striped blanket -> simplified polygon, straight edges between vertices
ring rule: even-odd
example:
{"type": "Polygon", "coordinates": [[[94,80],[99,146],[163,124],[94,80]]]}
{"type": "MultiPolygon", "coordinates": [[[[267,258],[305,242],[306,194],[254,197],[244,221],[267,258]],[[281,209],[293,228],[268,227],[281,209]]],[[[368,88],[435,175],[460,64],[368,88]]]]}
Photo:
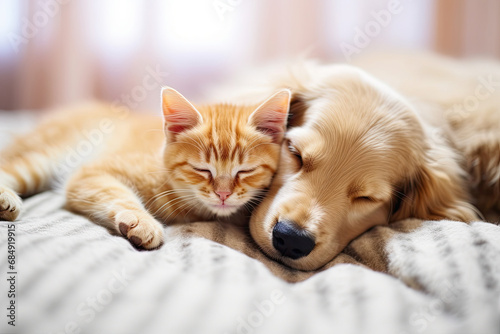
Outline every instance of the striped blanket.
{"type": "MultiPolygon", "coordinates": [[[[245,227],[227,223],[205,222],[165,227],[167,241],[161,249],[154,251],[137,251],[123,238],[109,234],[107,230],[90,222],[85,218],[64,210],[64,196],[56,192],[46,192],[26,199],[24,212],[15,226],[16,266],[16,327],[8,326],[9,265],[7,261],[7,222],[0,222],[0,308],[3,313],[0,319],[0,333],[89,333],[93,334],[150,333],[218,333],[222,334],[277,333],[500,333],[500,227],[494,224],[479,222],[468,224],[447,221],[429,222],[410,220],[372,229],[354,241],[326,267],[315,273],[290,270],[267,258],[254,246],[245,227]]],[[[10,118],[0,115],[0,130],[6,139],[5,125],[10,118]]]]}

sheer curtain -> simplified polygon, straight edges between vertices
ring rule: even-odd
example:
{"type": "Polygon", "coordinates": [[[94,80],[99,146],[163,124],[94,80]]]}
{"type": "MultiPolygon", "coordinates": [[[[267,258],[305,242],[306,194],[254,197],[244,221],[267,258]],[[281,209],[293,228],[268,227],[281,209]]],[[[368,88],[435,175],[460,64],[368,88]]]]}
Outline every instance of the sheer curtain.
{"type": "Polygon", "coordinates": [[[500,55],[500,2],[493,0],[483,0],[479,6],[476,0],[360,0],[354,1],[336,0],[72,0],[0,0],[0,109],[46,108],[90,98],[97,98],[126,104],[133,108],[156,108],[160,85],[170,85],[191,97],[196,98],[205,86],[222,79],[236,70],[277,58],[289,58],[304,54],[321,59],[347,61],[345,47],[354,46],[358,52],[381,48],[401,48],[434,49],[451,55],[500,55]],[[359,46],[360,34],[366,35],[363,45],[359,46]],[[399,10],[391,11],[397,2],[399,10]]]}

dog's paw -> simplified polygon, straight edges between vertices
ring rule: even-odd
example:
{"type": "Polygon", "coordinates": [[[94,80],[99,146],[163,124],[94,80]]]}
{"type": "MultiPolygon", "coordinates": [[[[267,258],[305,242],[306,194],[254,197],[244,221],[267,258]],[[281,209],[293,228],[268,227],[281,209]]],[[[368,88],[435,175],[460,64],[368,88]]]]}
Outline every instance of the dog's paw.
{"type": "Polygon", "coordinates": [[[141,212],[129,210],[125,210],[117,214],[115,218],[115,225],[120,233],[128,239],[133,245],[146,249],[153,249],[159,247],[163,242],[164,237],[163,234],[163,228],[161,224],[145,212],[141,212]]]}
{"type": "Polygon", "coordinates": [[[8,188],[0,185],[0,221],[4,220],[9,221],[14,221],[19,215],[21,211],[22,205],[22,200],[15,192],[8,188]]]}
{"type": "Polygon", "coordinates": [[[466,153],[473,195],[480,204],[480,209],[488,209],[495,206],[500,207],[500,137],[496,134],[487,133],[482,135],[479,140],[473,141],[469,146],[466,153]]]}
{"type": "Polygon", "coordinates": [[[470,148],[468,153],[469,159],[469,170],[471,173],[473,184],[477,186],[482,183],[493,185],[500,181],[500,141],[496,142],[483,142],[470,148]]]}

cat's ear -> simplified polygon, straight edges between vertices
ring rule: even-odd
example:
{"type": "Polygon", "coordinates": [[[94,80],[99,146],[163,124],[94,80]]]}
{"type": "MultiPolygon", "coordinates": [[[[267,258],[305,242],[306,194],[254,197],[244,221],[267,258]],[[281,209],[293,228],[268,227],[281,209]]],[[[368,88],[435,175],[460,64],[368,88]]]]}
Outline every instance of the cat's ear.
{"type": "Polygon", "coordinates": [[[162,107],[164,118],[165,131],[168,139],[170,140],[174,140],[176,135],[192,128],[202,123],[203,123],[203,117],[198,111],[187,99],[174,89],[169,87],[164,87],[161,92],[162,98],[162,107]]]}
{"type": "Polygon", "coordinates": [[[287,89],[283,89],[274,94],[257,108],[249,117],[249,124],[253,125],[260,131],[272,137],[274,142],[279,144],[282,141],[286,127],[291,97],[291,91],[287,89]]]}

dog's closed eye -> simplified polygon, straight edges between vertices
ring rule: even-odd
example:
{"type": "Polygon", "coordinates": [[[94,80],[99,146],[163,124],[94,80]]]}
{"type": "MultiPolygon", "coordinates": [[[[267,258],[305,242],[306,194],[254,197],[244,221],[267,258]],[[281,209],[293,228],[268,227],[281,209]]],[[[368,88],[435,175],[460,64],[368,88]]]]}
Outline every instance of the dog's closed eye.
{"type": "Polygon", "coordinates": [[[288,140],[287,145],[288,149],[290,152],[296,159],[299,164],[299,169],[301,169],[303,165],[303,160],[300,152],[293,144],[290,140],[288,140]]]}
{"type": "Polygon", "coordinates": [[[353,199],[353,203],[362,204],[369,204],[378,202],[378,200],[370,196],[358,196],[354,198],[353,199]]]}

